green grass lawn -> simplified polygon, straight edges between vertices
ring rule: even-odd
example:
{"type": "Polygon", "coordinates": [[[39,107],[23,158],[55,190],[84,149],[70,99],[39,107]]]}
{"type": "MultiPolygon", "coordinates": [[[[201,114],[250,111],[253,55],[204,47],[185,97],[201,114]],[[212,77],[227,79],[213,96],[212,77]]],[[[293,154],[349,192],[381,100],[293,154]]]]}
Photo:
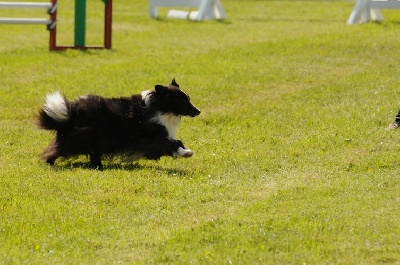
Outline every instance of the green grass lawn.
{"type": "MultiPolygon", "coordinates": [[[[114,1],[113,50],[48,52],[48,33],[43,26],[0,25],[0,262],[7,264],[150,264],[166,263],[187,264],[400,264],[400,132],[386,130],[399,110],[400,62],[399,48],[400,10],[383,10],[384,22],[350,26],[346,22],[355,1],[296,1],[222,0],[228,18],[224,21],[195,22],[166,19],[167,8],[160,8],[160,19],[154,20],[148,16],[148,0],[114,1]],[[40,161],[40,154],[52,139],[52,133],[35,129],[34,118],[46,94],[58,90],[71,99],[90,92],[104,96],[126,96],[153,88],[154,84],[168,84],[173,77],[190,96],[194,104],[203,111],[199,117],[183,120],[177,136],[196,154],[190,159],[163,158],[158,161],[142,161],[126,165],[116,160],[105,160],[103,172],[89,170],[87,157],[57,161],[53,168],[40,161]]],[[[102,44],[102,5],[94,0],[89,0],[87,44],[102,44]]],[[[59,43],[71,45],[73,41],[73,0],[60,3],[59,43]]],[[[21,10],[0,10],[0,17],[42,16],[42,12],[21,10]]]]}

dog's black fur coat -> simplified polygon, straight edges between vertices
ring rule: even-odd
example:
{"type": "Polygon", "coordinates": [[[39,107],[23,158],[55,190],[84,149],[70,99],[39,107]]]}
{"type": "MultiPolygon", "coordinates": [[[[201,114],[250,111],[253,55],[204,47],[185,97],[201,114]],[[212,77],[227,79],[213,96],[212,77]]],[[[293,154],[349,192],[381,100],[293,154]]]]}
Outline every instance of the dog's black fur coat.
{"type": "Polygon", "coordinates": [[[90,155],[91,168],[102,169],[102,155],[132,155],[136,158],[158,159],[162,156],[178,156],[189,157],[194,153],[186,148],[180,140],[175,139],[176,130],[181,116],[187,116],[194,117],[200,114],[200,110],[191,104],[188,96],[180,88],[174,79],[169,86],[156,85],[154,90],[129,97],[117,98],[105,98],[94,95],[81,96],[75,101],[70,102],[58,93],[55,100],[47,99],[48,101],[38,113],[38,127],[43,129],[56,131],[56,137],[46,149],[41,157],[52,166],[58,157],[68,157],[83,154],[90,155]]]}

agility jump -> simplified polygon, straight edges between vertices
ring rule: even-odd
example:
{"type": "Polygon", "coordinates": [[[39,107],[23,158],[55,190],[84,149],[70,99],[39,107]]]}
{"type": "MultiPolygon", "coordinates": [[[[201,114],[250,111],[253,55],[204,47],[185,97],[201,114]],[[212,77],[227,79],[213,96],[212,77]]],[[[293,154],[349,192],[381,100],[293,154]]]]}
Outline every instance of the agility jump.
{"type": "Polygon", "coordinates": [[[226,18],[225,11],[220,1],[221,0],[149,0],[149,13],[152,18],[157,18],[158,16],[157,8],[160,6],[167,6],[190,7],[198,7],[198,11],[188,12],[186,11],[172,10],[168,13],[168,17],[175,18],[192,19],[190,20],[200,21],[208,19],[214,19],[221,20],[226,18]]]}
{"type": "Polygon", "coordinates": [[[47,25],[47,29],[50,31],[49,50],[52,51],[58,51],[68,49],[111,49],[112,45],[112,0],[101,0],[105,3],[104,20],[104,45],[100,46],[88,46],[85,44],[86,26],[86,0],[75,0],[75,9],[74,46],[57,46],[57,14],[58,0],[51,0],[51,3],[27,2],[0,2],[0,8],[6,8],[43,9],[47,10],[47,14],[51,17],[49,19],[33,18],[0,18],[0,24],[42,24],[47,25]]]}
{"type": "Polygon", "coordinates": [[[368,22],[372,20],[375,21],[383,21],[383,17],[379,9],[400,9],[400,0],[357,0],[350,16],[347,21],[347,24],[356,24],[360,21],[364,23],[364,22],[368,22]]]}

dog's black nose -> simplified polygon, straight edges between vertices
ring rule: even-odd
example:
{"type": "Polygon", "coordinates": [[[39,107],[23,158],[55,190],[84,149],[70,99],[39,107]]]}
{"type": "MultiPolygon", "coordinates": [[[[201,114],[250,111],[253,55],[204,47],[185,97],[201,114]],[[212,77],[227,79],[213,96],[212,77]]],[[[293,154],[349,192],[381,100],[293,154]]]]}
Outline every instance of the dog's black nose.
{"type": "Polygon", "coordinates": [[[198,116],[201,112],[200,110],[196,108],[194,114],[194,116],[198,116]]]}
{"type": "Polygon", "coordinates": [[[190,104],[186,106],[185,107],[182,111],[181,115],[186,116],[194,117],[198,116],[201,112],[199,109],[192,104],[188,103],[190,104]]]}

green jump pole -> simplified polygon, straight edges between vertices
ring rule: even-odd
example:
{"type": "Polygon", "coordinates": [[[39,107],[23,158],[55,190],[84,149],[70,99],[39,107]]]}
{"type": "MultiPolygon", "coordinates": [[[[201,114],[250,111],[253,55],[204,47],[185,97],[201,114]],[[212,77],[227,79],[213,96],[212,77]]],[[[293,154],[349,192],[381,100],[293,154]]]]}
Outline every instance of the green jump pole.
{"type": "Polygon", "coordinates": [[[74,42],[74,46],[85,46],[85,42],[86,14],[86,0],[75,0],[75,29],[74,42]]]}

